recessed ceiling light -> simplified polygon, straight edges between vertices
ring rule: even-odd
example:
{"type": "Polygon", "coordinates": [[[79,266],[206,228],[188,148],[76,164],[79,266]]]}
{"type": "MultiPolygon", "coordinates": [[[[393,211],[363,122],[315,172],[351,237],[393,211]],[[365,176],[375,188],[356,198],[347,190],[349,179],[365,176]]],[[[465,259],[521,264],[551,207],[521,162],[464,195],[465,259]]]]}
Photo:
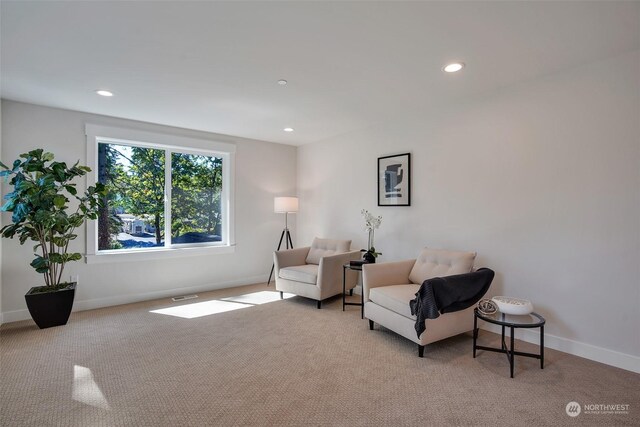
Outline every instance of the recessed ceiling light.
{"type": "Polygon", "coordinates": [[[282,79],[280,81],[279,79],[277,83],[282,86],[287,85],[288,82],[286,80],[282,79]]]}
{"type": "Polygon", "coordinates": [[[293,132],[294,130],[293,128],[289,127],[282,129],[286,132],[293,132]]]}
{"type": "Polygon", "coordinates": [[[105,90],[97,90],[96,92],[97,94],[102,96],[109,97],[113,96],[113,93],[109,91],[105,90]]]}
{"type": "Polygon", "coordinates": [[[453,73],[459,71],[464,68],[465,64],[461,62],[456,62],[448,64],[442,69],[446,72],[449,73],[453,73]]]}

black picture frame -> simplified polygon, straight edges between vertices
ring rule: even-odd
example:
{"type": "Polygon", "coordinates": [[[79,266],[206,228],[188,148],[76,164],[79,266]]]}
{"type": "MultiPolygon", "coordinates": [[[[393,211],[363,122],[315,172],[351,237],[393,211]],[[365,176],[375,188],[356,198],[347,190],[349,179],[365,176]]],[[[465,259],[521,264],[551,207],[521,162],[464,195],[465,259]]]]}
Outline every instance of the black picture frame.
{"type": "Polygon", "coordinates": [[[403,153],[378,158],[378,177],[377,194],[378,206],[411,206],[411,153],[403,153]]]}

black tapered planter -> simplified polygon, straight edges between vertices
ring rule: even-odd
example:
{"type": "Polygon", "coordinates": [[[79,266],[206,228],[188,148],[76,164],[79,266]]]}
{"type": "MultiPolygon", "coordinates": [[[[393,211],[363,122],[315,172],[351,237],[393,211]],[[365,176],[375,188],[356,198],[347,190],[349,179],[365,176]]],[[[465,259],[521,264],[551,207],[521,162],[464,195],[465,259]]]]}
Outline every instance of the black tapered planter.
{"type": "Polygon", "coordinates": [[[63,325],[67,323],[72,310],[75,295],[76,283],[70,283],[67,288],[51,292],[35,292],[39,287],[33,287],[25,296],[26,303],[31,316],[40,329],[63,325]]]}
{"type": "Polygon", "coordinates": [[[363,255],[363,259],[368,263],[375,263],[376,261],[376,259],[371,253],[367,252],[363,255]]]}

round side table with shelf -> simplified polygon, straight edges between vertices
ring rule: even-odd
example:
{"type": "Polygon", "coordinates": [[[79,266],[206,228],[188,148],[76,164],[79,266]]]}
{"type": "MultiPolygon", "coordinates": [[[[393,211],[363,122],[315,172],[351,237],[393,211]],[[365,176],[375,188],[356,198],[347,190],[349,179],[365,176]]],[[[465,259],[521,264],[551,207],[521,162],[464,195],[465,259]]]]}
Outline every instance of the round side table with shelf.
{"type": "Polygon", "coordinates": [[[534,312],[526,315],[512,315],[498,312],[491,314],[483,314],[476,308],[474,312],[473,347],[473,358],[476,358],[476,349],[502,353],[506,354],[510,365],[510,377],[514,378],[515,355],[521,356],[535,358],[540,360],[540,368],[544,369],[544,327],[546,320],[540,315],[534,312]],[[521,352],[515,351],[514,336],[515,329],[520,328],[540,328],[539,354],[521,352]],[[478,331],[478,319],[501,326],[501,348],[496,348],[477,345],[478,331]],[[506,347],[505,334],[505,328],[510,328],[510,346],[506,347]]]}
{"type": "MultiPolygon", "coordinates": [[[[351,263],[347,263],[343,265],[343,281],[342,304],[342,311],[345,311],[345,306],[350,305],[357,306],[361,306],[361,318],[364,318],[364,293],[365,292],[361,291],[361,303],[350,302],[346,302],[345,298],[346,290],[346,273],[347,269],[355,271],[362,272],[362,264],[355,265],[349,264],[351,263]]],[[[353,289],[350,290],[350,295],[353,295],[353,289]]]]}

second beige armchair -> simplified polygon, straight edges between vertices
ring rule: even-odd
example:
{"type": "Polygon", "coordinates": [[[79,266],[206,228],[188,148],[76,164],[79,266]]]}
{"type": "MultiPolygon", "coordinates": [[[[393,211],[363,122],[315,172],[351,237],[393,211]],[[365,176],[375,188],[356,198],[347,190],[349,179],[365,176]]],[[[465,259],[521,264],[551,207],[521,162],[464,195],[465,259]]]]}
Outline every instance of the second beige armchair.
{"type": "Polygon", "coordinates": [[[376,264],[365,264],[363,270],[363,291],[365,316],[369,321],[369,326],[372,330],[375,322],[418,344],[418,357],[423,357],[425,345],[446,338],[473,330],[473,306],[461,311],[442,314],[436,319],[425,320],[426,329],[418,338],[415,327],[416,316],[411,313],[410,302],[416,295],[425,280],[436,277],[442,277],[472,272],[476,252],[454,251],[424,248],[417,259],[376,264]]]}
{"type": "MultiPolygon", "coordinates": [[[[342,266],[352,260],[360,259],[360,251],[350,251],[351,240],[340,240],[315,238],[311,246],[274,252],[274,257],[276,288],[281,294],[285,292],[316,300],[318,309],[321,309],[321,302],[326,299],[342,292],[343,271],[342,266]]],[[[358,277],[356,271],[347,270],[345,288],[349,291],[356,286],[358,277]]]]}

